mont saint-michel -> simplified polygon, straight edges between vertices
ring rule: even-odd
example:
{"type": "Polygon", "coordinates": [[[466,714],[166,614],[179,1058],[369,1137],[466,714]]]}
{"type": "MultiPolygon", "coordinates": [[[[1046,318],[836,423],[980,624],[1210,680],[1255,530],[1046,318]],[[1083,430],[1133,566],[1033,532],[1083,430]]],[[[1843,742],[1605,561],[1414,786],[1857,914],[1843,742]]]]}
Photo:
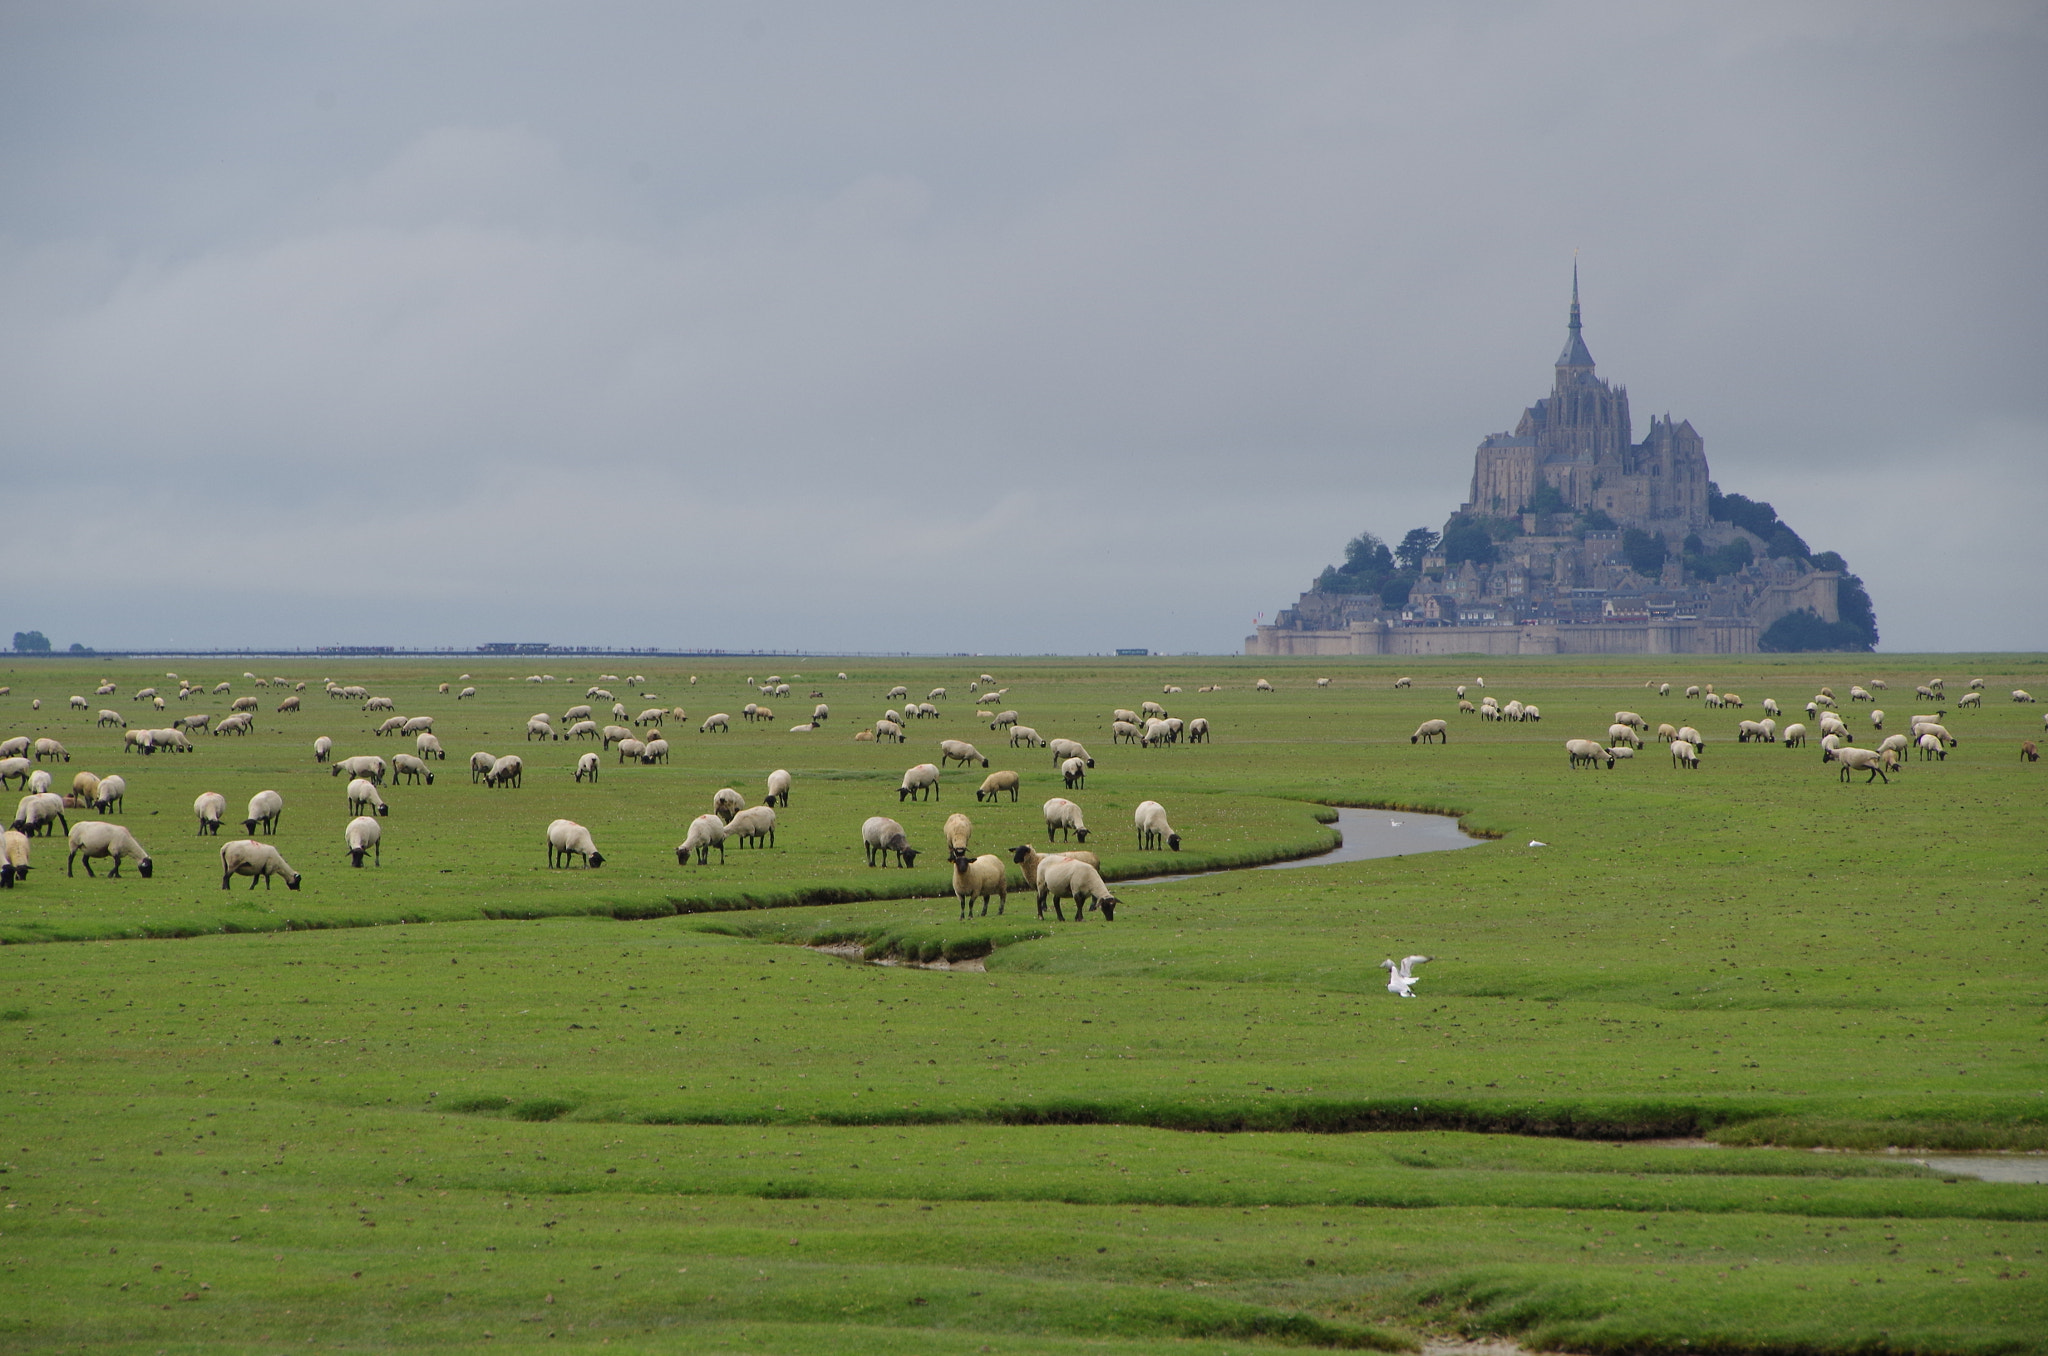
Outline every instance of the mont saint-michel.
{"type": "Polygon", "coordinates": [[[1327,568],[1294,605],[1246,640],[1247,655],[1751,653],[1762,650],[1869,650],[1878,638],[1870,599],[1838,553],[1814,550],[1766,504],[1720,489],[1710,477],[1704,439],[1689,420],[1653,416],[1643,440],[1635,442],[1628,391],[1598,376],[1584,334],[1575,269],[1567,337],[1555,364],[1552,390],[1526,409],[1513,430],[1485,437],[1475,452],[1469,497],[1439,531],[1417,527],[1391,547],[1368,531],[1349,543],[1344,563],[1327,568]]]}

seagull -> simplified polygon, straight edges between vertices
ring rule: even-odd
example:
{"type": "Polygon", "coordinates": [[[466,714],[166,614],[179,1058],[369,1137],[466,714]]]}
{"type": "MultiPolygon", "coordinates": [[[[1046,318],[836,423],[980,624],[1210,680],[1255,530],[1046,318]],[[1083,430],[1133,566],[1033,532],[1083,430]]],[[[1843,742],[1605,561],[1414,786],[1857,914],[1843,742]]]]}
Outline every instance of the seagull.
{"type": "Polygon", "coordinates": [[[1434,958],[1424,955],[1409,955],[1397,963],[1390,958],[1383,961],[1380,967],[1390,972],[1388,991],[1400,997],[1413,998],[1412,985],[1417,978],[1413,972],[1415,966],[1429,961],[1434,958]]]}
{"type": "Polygon", "coordinates": [[[1549,844],[1536,840],[1530,840],[1527,847],[1536,848],[1547,847],[1549,844]]]}
{"type": "Polygon", "coordinates": [[[1391,827],[1397,828],[1402,826],[1402,821],[1394,820],[1389,820],[1390,826],[1391,827]]]}

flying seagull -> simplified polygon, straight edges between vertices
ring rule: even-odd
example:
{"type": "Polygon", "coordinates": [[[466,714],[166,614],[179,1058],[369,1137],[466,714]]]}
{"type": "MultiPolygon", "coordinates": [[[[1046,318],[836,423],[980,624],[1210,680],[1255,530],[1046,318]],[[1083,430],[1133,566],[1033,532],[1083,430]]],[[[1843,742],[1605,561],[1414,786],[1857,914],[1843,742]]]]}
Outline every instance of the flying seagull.
{"type": "Polygon", "coordinates": [[[1424,955],[1409,955],[1397,963],[1390,958],[1383,961],[1380,967],[1390,972],[1388,991],[1402,998],[1413,998],[1412,985],[1416,979],[1413,971],[1415,966],[1429,961],[1434,958],[1424,955]]]}

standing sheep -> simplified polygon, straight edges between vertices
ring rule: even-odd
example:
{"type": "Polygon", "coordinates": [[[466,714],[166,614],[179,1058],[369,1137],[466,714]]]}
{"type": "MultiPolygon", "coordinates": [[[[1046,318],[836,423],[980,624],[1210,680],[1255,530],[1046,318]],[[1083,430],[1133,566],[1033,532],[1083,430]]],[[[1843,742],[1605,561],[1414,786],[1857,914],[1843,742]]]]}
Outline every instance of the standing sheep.
{"type": "Polygon", "coordinates": [[[964,766],[974,762],[985,768],[988,766],[988,760],[972,745],[963,741],[951,740],[943,740],[938,743],[942,753],[940,766],[943,768],[949,761],[957,761],[964,766]]]}
{"type": "Polygon", "coordinates": [[[1096,867],[1070,857],[1047,859],[1040,869],[1037,896],[1040,918],[1049,897],[1052,902],[1056,918],[1065,921],[1059,905],[1062,899],[1071,897],[1076,907],[1075,921],[1081,921],[1087,908],[1099,908],[1105,921],[1113,921],[1115,909],[1119,902],[1104,883],[1096,867]]]}
{"type": "Polygon", "coordinates": [[[788,809],[792,780],[791,774],[787,770],[778,769],[771,772],[767,778],[765,804],[788,809]]]}
{"type": "Polygon", "coordinates": [[[740,847],[774,847],[776,815],[772,808],[762,805],[747,808],[735,814],[725,827],[727,838],[738,838],[740,847]]]}
{"type": "Polygon", "coordinates": [[[725,823],[729,824],[735,815],[746,807],[744,796],[732,787],[724,787],[713,794],[712,811],[725,823]]]}
{"type": "Polygon", "coordinates": [[[597,781],[601,760],[596,752],[586,752],[579,756],[574,775],[575,781],[580,782],[587,780],[593,782],[597,781]]]}
{"type": "Polygon", "coordinates": [[[1615,760],[1610,749],[1593,740],[1574,739],[1566,741],[1570,768],[1595,767],[1603,760],[1611,771],[1615,760]]]}
{"type": "Polygon", "coordinates": [[[283,877],[289,890],[299,890],[302,876],[293,870],[273,845],[252,839],[231,842],[223,845],[220,852],[223,869],[222,890],[228,889],[231,878],[237,874],[251,877],[251,890],[260,879],[268,890],[272,877],[283,877]]]}
{"type": "Polygon", "coordinates": [[[700,727],[700,734],[715,731],[725,733],[729,731],[730,716],[725,713],[716,713],[706,718],[700,727]]]}
{"type": "Polygon", "coordinates": [[[708,853],[714,846],[719,850],[722,865],[725,859],[724,840],[726,836],[725,823],[716,814],[706,814],[695,817],[687,831],[685,841],[676,849],[678,865],[688,866],[694,853],[698,865],[708,865],[708,853]]]}
{"type": "Polygon", "coordinates": [[[135,859],[139,874],[146,879],[152,876],[153,866],[150,856],[126,827],[101,821],[82,822],[68,831],[70,852],[67,858],[67,876],[71,876],[73,863],[82,858],[89,877],[95,875],[90,862],[95,858],[111,858],[114,864],[109,876],[118,878],[123,859],[135,859]]]}
{"type": "Polygon", "coordinates": [[[13,888],[16,881],[25,881],[30,869],[30,841],[26,834],[10,829],[0,832],[0,888],[13,888]]]}
{"type": "Polygon", "coordinates": [[[325,764],[331,755],[333,747],[333,741],[328,736],[320,736],[313,742],[316,764],[325,764]]]}
{"type": "Polygon", "coordinates": [[[1180,850],[1180,836],[1172,829],[1163,806],[1156,801],[1146,800],[1137,807],[1134,816],[1140,850],[1156,850],[1162,843],[1175,853],[1180,850]]]}
{"type": "Polygon", "coordinates": [[[1447,722],[1441,719],[1433,719],[1422,723],[1411,736],[1411,744],[1423,742],[1435,742],[1448,743],[1448,731],[1447,722]]]}
{"type": "Polygon", "coordinates": [[[381,827],[375,817],[359,816],[347,822],[344,834],[346,847],[350,854],[352,867],[361,869],[366,852],[374,852],[375,864],[381,868],[381,827]]]}
{"type": "Polygon", "coordinates": [[[1053,841],[1062,833],[1069,835],[1072,840],[1085,844],[1089,831],[1083,819],[1081,807],[1070,800],[1055,797],[1046,801],[1042,808],[1048,834],[1048,842],[1053,841]]]}
{"type": "Polygon", "coordinates": [[[426,785],[433,785],[434,774],[422,760],[411,755],[397,753],[392,760],[394,783],[401,778],[410,778],[415,785],[423,780],[426,785]]]}
{"type": "Polygon", "coordinates": [[[987,917],[987,906],[991,894],[998,899],[998,915],[1006,912],[1007,894],[1007,867],[1001,858],[991,854],[985,854],[970,861],[963,847],[955,847],[950,855],[953,872],[953,890],[959,903],[959,919],[964,920],[973,916],[973,902],[978,898],[981,904],[981,916],[987,917]]]}
{"type": "Polygon", "coordinates": [[[518,755],[508,755],[495,760],[483,778],[484,786],[492,788],[507,786],[516,788],[522,785],[523,761],[518,755]]]}
{"type": "Polygon", "coordinates": [[[437,737],[428,731],[416,735],[416,754],[423,759],[445,760],[445,750],[437,737]]]}
{"type": "Polygon", "coordinates": [[[956,812],[949,815],[942,828],[942,834],[949,857],[964,853],[969,845],[973,828],[971,819],[963,813],[956,812]]]}
{"type": "Polygon", "coordinates": [[[1683,739],[1673,741],[1669,747],[1674,768],[1682,767],[1697,771],[1699,765],[1699,755],[1694,745],[1683,739]]]}
{"type": "Polygon", "coordinates": [[[473,785],[490,771],[496,760],[496,756],[484,751],[477,751],[470,756],[469,765],[473,785]]]}
{"type": "Polygon", "coordinates": [[[282,796],[274,790],[267,789],[258,792],[250,801],[244,822],[245,832],[253,835],[257,833],[260,825],[262,832],[274,835],[277,830],[284,804],[282,796]]]}
{"type": "Polygon", "coordinates": [[[194,800],[193,808],[198,825],[198,836],[218,835],[227,805],[226,798],[218,792],[204,792],[194,800]]]}
{"type": "Polygon", "coordinates": [[[991,773],[983,782],[976,792],[977,801],[995,802],[1002,791],[1007,790],[1014,804],[1018,799],[1020,783],[1019,774],[1014,771],[1005,770],[991,773]]]}
{"type": "Polygon", "coordinates": [[[886,865],[888,856],[894,853],[900,867],[913,868],[920,850],[909,846],[902,825],[893,819],[875,815],[864,821],[861,834],[868,866],[886,865]]]}
{"type": "Polygon", "coordinates": [[[114,806],[121,805],[125,813],[125,779],[116,773],[101,780],[91,803],[97,812],[104,815],[110,812],[114,806]]]}
{"type": "Polygon", "coordinates": [[[70,826],[64,811],[64,798],[54,793],[42,792],[24,796],[18,803],[16,816],[8,827],[35,837],[39,827],[43,837],[53,836],[52,823],[60,826],[68,833],[70,826]]]}
{"type": "Polygon", "coordinates": [[[922,800],[928,797],[935,802],[938,798],[941,770],[935,765],[926,763],[913,766],[904,773],[899,790],[899,802],[914,799],[922,800]]]}
{"type": "Polygon", "coordinates": [[[359,778],[350,781],[347,788],[348,808],[351,814],[367,813],[373,809],[378,816],[388,816],[388,806],[382,799],[377,787],[366,779],[359,778]]]}
{"type": "Polygon", "coordinates": [[[1069,758],[1062,763],[1060,769],[1065,789],[1084,789],[1087,764],[1081,758],[1069,758]]]}
{"type": "Polygon", "coordinates": [[[1192,744],[1210,742],[1210,733],[1211,729],[1209,719],[1202,717],[1196,717],[1189,722],[1187,728],[1187,743],[1192,744]]]}
{"type": "Polygon", "coordinates": [[[558,819],[551,822],[546,831],[548,867],[565,866],[572,855],[581,858],[586,868],[593,869],[601,866],[604,859],[601,853],[596,849],[589,830],[580,824],[567,819],[558,819]]]}
{"type": "Polygon", "coordinates": [[[1050,752],[1053,766],[1058,767],[1070,758],[1081,758],[1091,770],[1095,765],[1095,761],[1083,745],[1077,741],[1062,738],[1050,740],[1047,746],[1050,752]]]}

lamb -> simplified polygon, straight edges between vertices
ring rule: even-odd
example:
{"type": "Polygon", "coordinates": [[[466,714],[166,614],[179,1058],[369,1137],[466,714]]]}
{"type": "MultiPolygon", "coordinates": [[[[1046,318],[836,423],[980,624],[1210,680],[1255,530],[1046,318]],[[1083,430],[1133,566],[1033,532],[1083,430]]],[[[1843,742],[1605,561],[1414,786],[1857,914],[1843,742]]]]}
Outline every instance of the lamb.
{"type": "Polygon", "coordinates": [[[509,755],[495,759],[489,770],[484,774],[483,782],[486,787],[494,788],[502,786],[518,787],[522,784],[523,762],[518,755],[509,755]]]}
{"type": "Polygon", "coordinates": [[[1849,746],[1842,746],[1832,751],[1831,756],[1840,766],[1840,781],[1847,782],[1854,771],[1863,770],[1870,774],[1866,779],[1866,784],[1881,778],[1888,784],[1886,755],[1880,751],[1849,746]]]}
{"type": "Polygon", "coordinates": [[[198,824],[198,836],[218,835],[227,806],[226,797],[216,792],[206,792],[199,795],[192,805],[198,824]]]}
{"type": "Polygon", "coordinates": [[[1096,867],[1071,857],[1047,859],[1040,872],[1037,893],[1040,918],[1048,897],[1052,901],[1056,918],[1065,921],[1060,909],[1060,900],[1071,897],[1076,907],[1075,921],[1081,921],[1087,908],[1099,908],[1105,921],[1113,921],[1115,909],[1119,902],[1104,883],[1096,867]]]}
{"type": "Polygon", "coordinates": [[[643,766],[669,762],[670,746],[666,739],[657,738],[647,741],[639,756],[643,766]]]}
{"type": "Polygon", "coordinates": [[[30,869],[30,841],[27,835],[8,828],[0,837],[0,888],[12,888],[17,880],[25,881],[30,869]]]}
{"type": "Polygon", "coordinates": [[[778,769],[771,772],[767,778],[765,804],[788,809],[792,778],[788,770],[778,769]]]}
{"type": "Polygon", "coordinates": [[[373,809],[380,816],[388,816],[388,806],[382,799],[377,787],[366,779],[354,779],[347,786],[348,806],[351,815],[366,813],[373,809]]]}
{"type": "Polygon", "coordinates": [[[1802,747],[1807,742],[1808,732],[1807,727],[1800,723],[1793,723],[1785,727],[1781,735],[1781,742],[1788,748],[1802,747]]]}
{"type": "Polygon", "coordinates": [[[1696,771],[1699,766],[1699,757],[1696,747],[1688,741],[1681,739],[1672,741],[1670,751],[1674,767],[1684,767],[1696,771]]]}
{"type": "Polygon", "coordinates": [[[1064,739],[1053,739],[1047,744],[1054,766],[1059,766],[1071,758],[1081,758],[1089,768],[1095,767],[1095,761],[1082,744],[1076,741],[1064,739]]]}
{"type": "Polygon", "coordinates": [[[1180,851],[1180,836],[1172,829],[1162,805],[1155,801],[1147,800],[1137,805],[1134,817],[1141,850],[1155,849],[1163,842],[1171,851],[1180,851]]]}
{"type": "Polygon", "coordinates": [[[722,733],[729,732],[730,716],[726,713],[716,713],[706,718],[700,727],[700,734],[715,731],[722,733]]]}
{"type": "Polygon", "coordinates": [[[938,743],[942,752],[941,765],[942,769],[949,761],[957,761],[964,766],[974,762],[985,768],[989,766],[989,760],[970,743],[954,740],[943,740],[938,743]]]}
{"type": "Polygon", "coordinates": [[[52,738],[37,738],[34,743],[33,759],[39,762],[47,758],[54,761],[70,762],[70,754],[63,744],[52,738]]]}
{"type": "Polygon", "coordinates": [[[90,802],[95,810],[103,815],[111,812],[114,806],[124,804],[125,792],[125,779],[116,773],[100,780],[95,794],[90,802]]]}
{"type": "Polygon", "coordinates": [[[991,773],[976,791],[976,801],[995,802],[1003,791],[1007,790],[1014,804],[1018,799],[1021,778],[1017,772],[1005,770],[991,773]]]}
{"type": "Polygon", "coordinates": [[[381,827],[375,817],[359,816],[348,821],[344,833],[345,843],[351,857],[351,863],[354,868],[362,868],[365,852],[373,852],[376,866],[381,867],[381,827]]]}
{"type": "Polygon", "coordinates": [[[937,801],[941,768],[928,763],[913,766],[905,772],[899,790],[899,802],[911,799],[924,799],[928,793],[930,799],[937,801]]]}
{"type": "Polygon", "coordinates": [[[1411,744],[1436,741],[1448,744],[1448,723],[1441,719],[1432,719],[1421,724],[1411,736],[1411,744]]]}
{"type": "Polygon", "coordinates": [[[733,788],[728,787],[719,789],[713,796],[712,812],[718,816],[722,823],[730,823],[734,816],[746,807],[743,795],[733,788]]]}
{"type": "Polygon", "coordinates": [[[1017,725],[1011,728],[1009,743],[1010,747],[1038,747],[1046,742],[1034,728],[1017,725]]]}
{"type": "Polygon", "coordinates": [[[981,916],[986,917],[989,898],[992,894],[998,899],[998,914],[1006,913],[1007,895],[1007,869],[1001,858],[988,853],[969,861],[963,846],[955,848],[950,855],[953,872],[953,890],[959,903],[959,918],[963,920],[973,916],[973,902],[979,898],[981,905],[981,916]]]}
{"type": "Polygon", "coordinates": [[[914,867],[919,850],[908,846],[906,836],[900,823],[890,818],[876,816],[865,820],[862,829],[862,841],[866,854],[868,866],[873,867],[879,863],[885,866],[888,855],[894,852],[900,867],[914,867]]]}
{"type": "Polygon", "coordinates": [[[942,828],[942,836],[946,844],[949,857],[963,854],[969,845],[973,827],[971,819],[963,813],[956,812],[948,816],[942,828]]]}
{"type": "Polygon", "coordinates": [[[0,760],[0,786],[4,786],[8,780],[18,778],[24,787],[34,765],[30,760],[24,757],[8,757],[0,760]]]}
{"type": "Polygon", "coordinates": [[[399,754],[394,756],[392,763],[394,778],[409,778],[416,785],[422,780],[428,785],[433,785],[434,774],[422,760],[411,755],[399,754]]]}
{"type": "Polygon", "coordinates": [[[472,783],[476,783],[491,770],[496,761],[496,757],[488,752],[479,751],[472,754],[469,760],[472,783]]]}
{"type": "Polygon", "coordinates": [[[223,869],[222,890],[228,889],[231,878],[237,874],[251,877],[251,890],[260,879],[268,890],[272,877],[283,877],[289,890],[299,890],[302,879],[301,874],[293,870],[273,845],[251,839],[231,842],[223,845],[220,852],[223,869]]]}
{"type": "Polygon", "coordinates": [[[1595,741],[1582,739],[1567,740],[1565,746],[1568,751],[1570,768],[1577,768],[1581,766],[1592,767],[1604,759],[1609,769],[1613,766],[1614,759],[1610,750],[1595,741]]]}
{"type": "MultiPolygon", "coordinates": [[[[284,804],[283,799],[276,791],[267,789],[258,792],[250,801],[244,822],[245,830],[253,836],[261,825],[262,832],[274,835],[277,830],[284,804]]],[[[351,789],[351,801],[355,797],[351,789]]]]}
{"type": "Polygon", "coordinates": [[[1628,724],[1618,722],[1610,725],[1608,732],[1608,738],[1611,744],[1626,744],[1632,747],[1642,747],[1641,738],[1634,727],[1628,724]]]}
{"type": "Polygon", "coordinates": [[[741,847],[774,846],[776,819],[775,811],[768,806],[760,805],[741,810],[725,825],[727,838],[737,838],[741,847]]]}
{"type": "Polygon", "coordinates": [[[596,848],[588,828],[568,819],[558,819],[551,822],[546,831],[548,867],[565,866],[570,856],[580,857],[588,870],[602,866],[604,858],[596,848]]]}
{"type": "Polygon", "coordinates": [[[95,875],[90,862],[96,858],[111,858],[114,864],[109,876],[119,878],[121,861],[128,859],[136,860],[138,873],[145,879],[151,877],[153,870],[152,858],[125,826],[97,821],[71,827],[68,834],[70,851],[67,861],[67,876],[73,875],[72,864],[82,858],[89,877],[95,875]]]}
{"type": "Polygon", "coordinates": [[[678,865],[687,866],[694,853],[698,865],[708,865],[708,854],[713,847],[719,850],[722,865],[725,859],[724,841],[726,836],[726,825],[714,813],[695,817],[687,831],[685,840],[676,850],[678,865]]]}
{"type": "Polygon", "coordinates": [[[1042,808],[1050,843],[1061,833],[1068,834],[1073,840],[1085,844],[1089,832],[1083,819],[1081,807],[1070,800],[1055,797],[1045,802],[1042,808]]]}
{"type": "Polygon", "coordinates": [[[40,828],[42,836],[51,836],[53,821],[68,832],[70,827],[64,812],[64,798],[54,793],[43,792],[26,795],[18,802],[16,817],[8,827],[34,837],[40,828]]]}

